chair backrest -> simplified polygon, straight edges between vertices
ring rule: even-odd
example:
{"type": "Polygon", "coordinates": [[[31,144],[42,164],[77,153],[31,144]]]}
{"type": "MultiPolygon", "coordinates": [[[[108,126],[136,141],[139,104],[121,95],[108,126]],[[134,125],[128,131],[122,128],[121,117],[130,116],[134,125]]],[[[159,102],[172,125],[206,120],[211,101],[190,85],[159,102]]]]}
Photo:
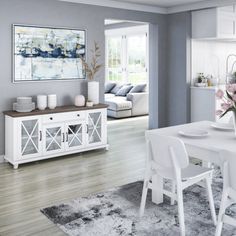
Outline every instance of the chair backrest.
{"type": "Polygon", "coordinates": [[[148,146],[149,151],[149,155],[150,161],[154,162],[156,167],[157,170],[158,168],[158,173],[160,173],[163,177],[172,179],[175,178],[175,170],[176,166],[173,165],[177,163],[177,168],[181,169],[186,168],[189,164],[189,159],[184,143],[179,139],[174,137],[159,135],[157,134],[153,131],[147,131],[146,134],[146,138],[148,146]],[[173,160],[174,158],[174,162],[173,164],[173,160]]]}
{"type": "Polygon", "coordinates": [[[232,190],[236,191],[236,153],[231,152],[227,151],[221,151],[220,155],[221,155],[222,162],[224,166],[223,171],[224,187],[228,187],[234,189],[232,190]]]}

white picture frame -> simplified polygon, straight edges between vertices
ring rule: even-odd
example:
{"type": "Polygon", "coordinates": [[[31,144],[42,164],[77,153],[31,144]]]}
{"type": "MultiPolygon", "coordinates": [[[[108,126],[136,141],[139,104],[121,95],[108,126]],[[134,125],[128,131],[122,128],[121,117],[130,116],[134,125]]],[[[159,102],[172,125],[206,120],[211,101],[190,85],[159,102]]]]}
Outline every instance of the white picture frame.
{"type": "Polygon", "coordinates": [[[86,60],[86,30],[62,28],[63,27],[50,27],[29,25],[13,24],[13,83],[23,82],[46,81],[65,81],[83,79],[86,77],[82,62],[82,59],[86,60]]]}

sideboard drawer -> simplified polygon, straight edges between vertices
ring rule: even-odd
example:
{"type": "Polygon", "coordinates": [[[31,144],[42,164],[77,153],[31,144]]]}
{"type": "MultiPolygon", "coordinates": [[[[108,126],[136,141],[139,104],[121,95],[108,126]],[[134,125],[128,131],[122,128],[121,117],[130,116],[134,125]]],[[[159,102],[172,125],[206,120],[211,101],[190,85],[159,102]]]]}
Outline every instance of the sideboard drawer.
{"type": "Polygon", "coordinates": [[[43,115],[42,118],[43,123],[47,123],[62,122],[70,120],[84,120],[85,118],[85,112],[69,112],[65,113],[60,113],[47,115],[43,115]]]}

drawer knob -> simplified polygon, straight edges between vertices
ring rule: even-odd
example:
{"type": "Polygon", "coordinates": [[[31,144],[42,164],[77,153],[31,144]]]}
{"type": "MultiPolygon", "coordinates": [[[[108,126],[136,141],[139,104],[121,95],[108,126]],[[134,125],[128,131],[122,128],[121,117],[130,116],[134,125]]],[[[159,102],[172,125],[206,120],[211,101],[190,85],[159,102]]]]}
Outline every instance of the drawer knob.
{"type": "Polygon", "coordinates": [[[78,117],[80,117],[80,114],[77,114],[78,117]]]}
{"type": "Polygon", "coordinates": [[[53,120],[52,116],[51,118],[50,116],[50,120],[53,120]]]}

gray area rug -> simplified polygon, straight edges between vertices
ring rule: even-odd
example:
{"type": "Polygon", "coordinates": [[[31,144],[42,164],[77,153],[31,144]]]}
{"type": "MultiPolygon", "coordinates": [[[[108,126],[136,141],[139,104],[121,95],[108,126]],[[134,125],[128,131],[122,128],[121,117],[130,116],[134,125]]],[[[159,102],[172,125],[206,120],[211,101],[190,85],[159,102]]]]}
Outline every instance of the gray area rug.
{"type": "MultiPolygon", "coordinates": [[[[112,189],[106,192],[90,195],[91,196],[76,199],[70,202],[46,208],[40,211],[44,214],[62,230],[67,234],[71,236],[148,236],[166,236],[179,235],[179,229],[177,205],[171,207],[169,198],[164,198],[164,203],[157,206],[151,202],[151,192],[149,192],[144,217],[139,219],[138,214],[141,197],[142,187],[142,182],[136,182],[121,187],[112,189]]],[[[214,235],[215,227],[212,221],[206,193],[205,189],[195,185],[185,190],[184,195],[184,203],[186,231],[186,236],[209,236],[214,235]]],[[[216,208],[217,213],[218,213],[222,189],[222,179],[217,173],[213,183],[213,191],[216,208]]],[[[225,224],[222,236],[229,236],[236,235],[236,229],[225,224]]],[[[236,216],[236,207],[232,207],[227,211],[227,215],[236,216]]]]}

